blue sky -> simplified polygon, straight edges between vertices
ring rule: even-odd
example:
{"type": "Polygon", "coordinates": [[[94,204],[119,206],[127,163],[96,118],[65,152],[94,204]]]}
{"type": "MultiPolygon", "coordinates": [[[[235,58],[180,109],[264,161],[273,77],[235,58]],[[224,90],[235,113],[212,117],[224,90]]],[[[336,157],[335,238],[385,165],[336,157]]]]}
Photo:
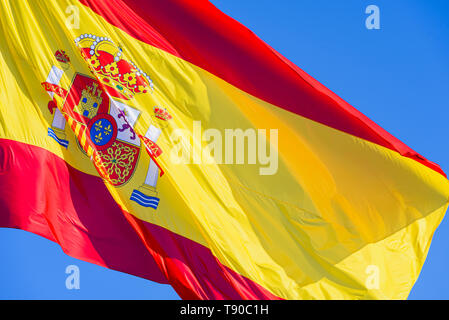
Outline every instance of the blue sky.
{"type": "MultiPolygon", "coordinates": [[[[401,140],[449,172],[449,154],[446,129],[449,103],[449,0],[374,0],[370,1],[358,0],[335,1],[331,0],[212,0],[217,7],[245,25],[278,51],[401,140]],[[365,25],[365,8],[372,3],[380,8],[380,30],[366,30],[365,25]]],[[[178,299],[177,294],[169,287],[84,262],[65,255],[57,244],[21,230],[0,229],[0,299],[178,299]],[[65,286],[65,268],[73,264],[80,268],[80,290],[67,290],[65,286]]],[[[410,295],[410,299],[449,299],[449,219],[445,218],[435,234],[426,263],[418,280],[410,295]]]]}

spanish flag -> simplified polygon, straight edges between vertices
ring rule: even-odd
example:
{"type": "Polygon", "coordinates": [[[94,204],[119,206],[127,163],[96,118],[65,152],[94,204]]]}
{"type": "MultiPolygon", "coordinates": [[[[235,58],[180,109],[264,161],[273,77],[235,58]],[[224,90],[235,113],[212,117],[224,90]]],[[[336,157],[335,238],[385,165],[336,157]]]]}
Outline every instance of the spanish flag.
{"type": "Polygon", "coordinates": [[[0,226],[27,230],[57,243],[70,256],[171,286],[185,299],[406,299],[425,261],[433,233],[441,221],[448,205],[449,182],[440,168],[402,143],[268,46],[244,26],[220,12],[206,0],[38,0],[28,1],[2,0],[0,10],[0,226]]]}

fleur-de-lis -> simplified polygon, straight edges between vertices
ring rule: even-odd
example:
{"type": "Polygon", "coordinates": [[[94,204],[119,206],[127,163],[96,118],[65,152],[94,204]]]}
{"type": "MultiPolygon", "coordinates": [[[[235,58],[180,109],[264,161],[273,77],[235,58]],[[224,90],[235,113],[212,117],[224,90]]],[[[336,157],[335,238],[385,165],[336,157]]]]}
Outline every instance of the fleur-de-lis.
{"type": "Polygon", "coordinates": [[[109,135],[111,133],[112,129],[111,130],[111,125],[108,125],[105,129],[104,127],[104,131],[105,135],[109,135]]]}
{"type": "Polygon", "coordinates": [[[95,136],[95,141],[98,143],[102,141],[103,137],[102,138],[102,134],[101,132],[96,135],[95,136]]]}
{"type": "Polygon", "coordinates": [[[102,128],[101,120],[96,123],[95,124],[95,129],[96,131],[100,131],[103,127],[102,128]]]}

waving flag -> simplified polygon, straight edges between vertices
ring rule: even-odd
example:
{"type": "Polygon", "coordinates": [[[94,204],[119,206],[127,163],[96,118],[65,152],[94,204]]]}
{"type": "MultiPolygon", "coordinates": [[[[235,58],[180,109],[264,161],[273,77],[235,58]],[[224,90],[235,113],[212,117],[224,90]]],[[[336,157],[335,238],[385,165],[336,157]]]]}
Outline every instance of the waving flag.
{"type": "Polygon", "coordinates": [[[58,243],[67,254],[86,261],[162,283],[170,283],[183,299],[333,299],[406,298],[417,278],[426,257],[433,234],[448,206],[449,184],[441,168],[406,146],[279,54],[243,26],[222,13],[206,0],[188,1],[99,0],[9,1],[0,1],[0,226],[28,230],[58,243]]]}

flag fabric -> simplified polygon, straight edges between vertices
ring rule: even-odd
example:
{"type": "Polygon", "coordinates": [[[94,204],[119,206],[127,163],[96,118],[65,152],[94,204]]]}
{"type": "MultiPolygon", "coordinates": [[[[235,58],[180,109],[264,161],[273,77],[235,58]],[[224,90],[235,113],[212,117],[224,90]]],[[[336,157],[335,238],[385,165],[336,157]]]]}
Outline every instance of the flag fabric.
{"type": "Polygon", "coordinates": [[[0,226],[27,230],[58,243],[69,256],[172,286],[183,299],[406,299],[424,263],[433,235],[448,206],[449,184],[442,169],[406,146],[260,40],[257,36],[204,0],[81,0],[25,1],[5,0],[0,2],[0,226]]]}

